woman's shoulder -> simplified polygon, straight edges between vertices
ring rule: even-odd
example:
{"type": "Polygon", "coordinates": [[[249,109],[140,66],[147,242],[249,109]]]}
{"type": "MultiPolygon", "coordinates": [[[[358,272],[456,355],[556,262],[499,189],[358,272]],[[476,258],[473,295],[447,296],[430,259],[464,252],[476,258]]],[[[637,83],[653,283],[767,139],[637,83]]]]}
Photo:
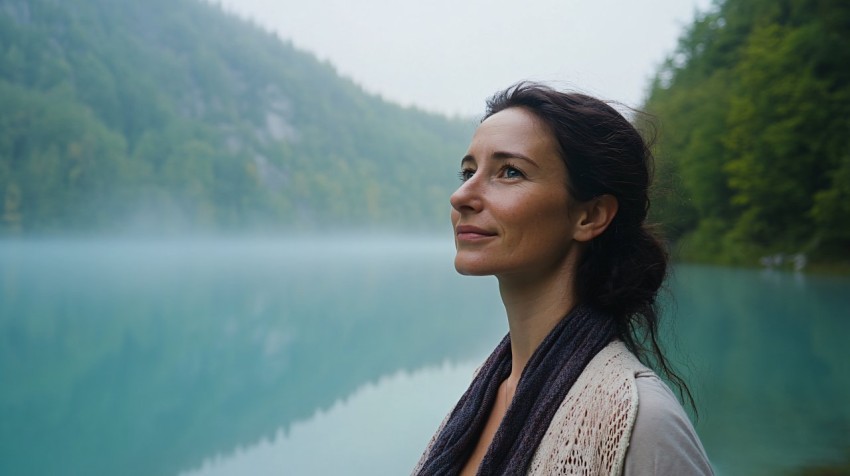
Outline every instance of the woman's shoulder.
{"type": "Polygon", "coordinates": [[[704,451],[683,408],[671,391],[653,371],[642,364],[627,348],[623,342],[615,341],[608,345],[591,360],[560,406],[538,448],[530,474],[552,474],[563,468],[566,463],[605,468],[604,474],[643,475],[670,475],[674,474],[705,475],[713,474],[704,451]],[[603,452],[589,450],[603,448],[603,452]]]}
{"type": "Polygon", "coordinates": [[[638,409],[638,397],[635,375],[648,370],[631,354],[622,342],[616,341],[609,344],[592,358],[571,388],[555,413],[546,432],[540,442],[530,467],[529,474],[535,475],[558,474],[584,474],[579,468],[597,468],[599,474],[621,474],[631,430],[638,409]]]}
{"type": "Polygon", "coordinates": [[[705,452],[689,418],[671,390],[657,375],[649,370],[635,374],[635,380],[638,396],[638,409],[626,455],[623,476],[682,474],[695,475],[711,475],[713,472],[705,452]]]}

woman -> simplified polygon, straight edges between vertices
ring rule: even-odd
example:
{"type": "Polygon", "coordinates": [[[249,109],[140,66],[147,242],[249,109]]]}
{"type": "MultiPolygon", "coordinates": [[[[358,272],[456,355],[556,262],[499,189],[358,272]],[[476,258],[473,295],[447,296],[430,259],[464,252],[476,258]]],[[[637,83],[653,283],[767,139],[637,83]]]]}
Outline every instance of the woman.
{"type": "Polygon", "coordinates": [[[708,459],[681,405],[658,377],[640,362],[651,363],[688,391],[681,380],[670,370],[656,340],[659,316],[655,297],[666,275],[667,257],[661,245],[646,228],[651,155],[639,132],[614,109],[601,101],[583,95],[562,93],[540,84],[520,83],[494,96],[461,164],[461,185],[451,198],[456,248],[455,268],[464,275],[496,275],[508,318],[509,333],[479,369],[470,386],[432,440],[413,473],[421,475],[582,474],[670,475],[712,474],[708,459]]]}

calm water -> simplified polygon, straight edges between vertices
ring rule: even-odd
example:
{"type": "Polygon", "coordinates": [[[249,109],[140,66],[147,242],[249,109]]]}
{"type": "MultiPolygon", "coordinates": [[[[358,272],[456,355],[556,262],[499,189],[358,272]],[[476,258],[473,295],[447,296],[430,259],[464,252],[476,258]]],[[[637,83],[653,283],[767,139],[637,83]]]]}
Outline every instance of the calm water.
{"type": "MultiPolygon", "coordinates": [[[[465,388],[474,369],[507,329],[494,279],[455,276],[450,241],[287,240],[142,243],[97,241],[73,242],[0,243],[0,475],[391,475],[408,473],[437,425],[465,388]]],[[[671,353],[685,363],[701,414],[697,428],[719,475],[806,474],[850,463],[850,279],[679,265],[671,284],[680,352],[671,353]]]]}

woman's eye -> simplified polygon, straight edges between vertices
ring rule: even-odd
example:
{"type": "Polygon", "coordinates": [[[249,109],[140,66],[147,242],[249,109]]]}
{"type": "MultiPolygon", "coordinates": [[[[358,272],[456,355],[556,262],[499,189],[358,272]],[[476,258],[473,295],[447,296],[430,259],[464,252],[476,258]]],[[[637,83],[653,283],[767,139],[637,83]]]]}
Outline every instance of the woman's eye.
{"type": "Polygon", "coordinates": [[[518,169],[514,167],[510,166],[507,166],[504,172],[504,176],[507,178],[520,178],[524,177],[524,174],[518,169]]]}
{"type": "Polygon", "coordinates": [[[462,169],[458,174],[459,177],[462,182],[465,182],[471,178],[475,171],[472,169],[462,169]]]}

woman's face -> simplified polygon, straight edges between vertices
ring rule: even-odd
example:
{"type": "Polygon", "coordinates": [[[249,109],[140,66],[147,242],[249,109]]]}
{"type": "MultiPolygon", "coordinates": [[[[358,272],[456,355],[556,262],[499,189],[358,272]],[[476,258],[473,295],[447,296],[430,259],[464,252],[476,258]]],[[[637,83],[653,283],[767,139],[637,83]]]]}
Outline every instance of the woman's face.
{"type": "Polygon", "coordinates": [[[464,182],[451,197],[452,210],[451,217],[455,233],[456,250],[455,267],[462,274],[473,275],[522,276],[533,278],[535,274],[548,273],[566,266],[573,246],[574,225],[570,218],[571,199],[566,188],[567,180],[566,167],[558,154],[555,140],[544,123],[523,108],[509,108],[487,118],[476,130],[466,155],[461,161],[461,178],[464,182]]]}

